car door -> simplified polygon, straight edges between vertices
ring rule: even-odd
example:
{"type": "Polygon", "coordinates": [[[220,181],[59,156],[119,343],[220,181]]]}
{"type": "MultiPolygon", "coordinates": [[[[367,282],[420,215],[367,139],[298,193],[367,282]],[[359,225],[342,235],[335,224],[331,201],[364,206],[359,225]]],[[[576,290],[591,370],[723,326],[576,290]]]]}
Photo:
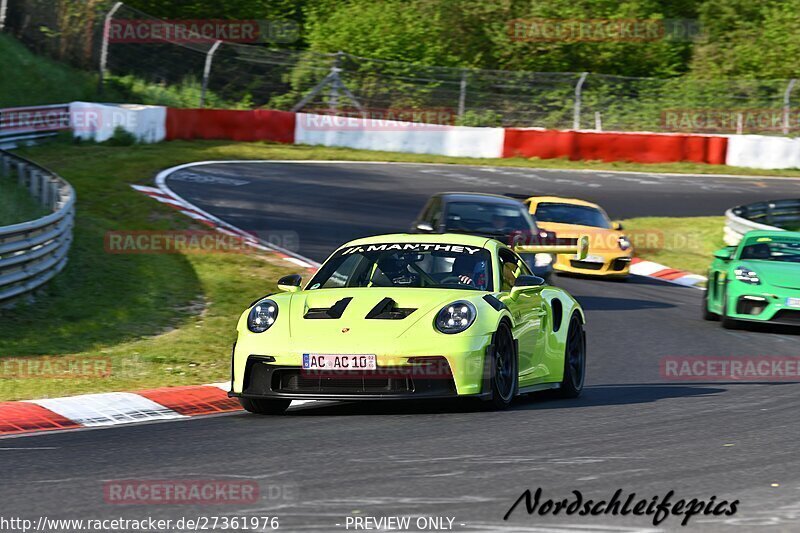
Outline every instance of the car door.
{"type": "Polygon", "coordinates": [[[501,290],[504,294],[502,300],[511,312],[514,322],[512,330],[518,342],[519,376],[520,387],[532,384],[548,373],[540,355],[540,349],[544,340],[542,329],[542,320],[545,312],[540,288],[531,288],[520,292],[512,299],[510,295],[511,289],[519,275],[530,275],[530,271],[524,261],[516,254],[507,248],[500,248],[498,255],[501,290]]]}

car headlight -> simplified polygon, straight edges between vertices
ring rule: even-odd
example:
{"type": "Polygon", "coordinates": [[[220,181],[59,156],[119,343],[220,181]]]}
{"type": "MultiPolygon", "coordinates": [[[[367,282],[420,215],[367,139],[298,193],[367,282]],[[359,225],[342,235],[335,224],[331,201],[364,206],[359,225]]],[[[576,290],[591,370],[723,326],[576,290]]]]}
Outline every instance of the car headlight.
{"type": "Polygon", "coordinates": [[[476,308],[472,303],[465,301],[456,301],[441,309],[437,315],[435,322],[436,329],[445,334],[453,334],[462,332],[469,328],[475,321],[477,314],[476,308]]]}
{"type": "Polygon", "coordinates": [[[754,285],[759,285],[761,282],[760,278],[756,272],[747,268],[743,267],[739,267],[734,270],[734,274],[736,279],[740,281],[754,285]]]}
{"type": "Polygon", "coordinates": [[[619,248],[623,251],[625,251],[631,248],[631,243],[627,236],[622,235],[618,239],[618,244],[619,248]]]}
{"type": "Polygon", "coordinates": [[[553,263],[553,255],[545,253],[538,253],[534,255],[534,265],[537,267],[545,267],[553,263]]]}
{"type": "Polygon", "coordinates": [[[277,318],[278,314],[278,306],[274,301],[267,299],[259,302],[251,309],[248,317],[247,324],[248,328],[251,332],[258,333],[264,332],[272,326],[277,318]]]}

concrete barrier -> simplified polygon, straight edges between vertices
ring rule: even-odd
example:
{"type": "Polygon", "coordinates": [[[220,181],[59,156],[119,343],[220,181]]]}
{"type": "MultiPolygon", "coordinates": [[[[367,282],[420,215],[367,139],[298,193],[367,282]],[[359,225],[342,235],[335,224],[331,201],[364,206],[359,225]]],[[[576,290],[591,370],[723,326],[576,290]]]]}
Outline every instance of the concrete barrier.
{"type": "Polygon", "coordinates": [[[298,113],[295,128],[294,143],[301,144],[346,147],[358,149],[441,155],[459,157],[486,158],[499,158],[502,154],[504,132],[503,128],[491,128],[469,127],[417,123],[298,113]]]}
{"type": "Polygon", "coordinates": [[[102,142],[112,137],[117,127],[121,127],[126,131],[134,135],[139,142],[148,143],[160,142],[166,138],[166,108],[162,106],[151,106],[131,104],[105,104],[82,102],[71,102],[70,107],[70,119],[73,135],[81,139],[102,142]]]}
{"type": "Polygon", "coordinates": [[[800,139],[758,135],[733,135],[729,137],[726,164],[733,166],[764,169],[779,169],[800,168],[800,139]]]}

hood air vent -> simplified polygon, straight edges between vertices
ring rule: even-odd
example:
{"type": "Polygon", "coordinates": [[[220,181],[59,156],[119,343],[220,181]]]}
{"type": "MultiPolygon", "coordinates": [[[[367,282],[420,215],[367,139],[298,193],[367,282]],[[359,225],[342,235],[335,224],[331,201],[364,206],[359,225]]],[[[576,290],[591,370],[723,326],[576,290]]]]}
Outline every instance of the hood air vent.
{"type": "Polygon", "coordinates": [[[386,297],[379,302],[365,317],[367,319],[400,320],[405,318],[416,310],[415,308],[398,308],[396,303],[392,298],[386,297]]]}
{"type": "Polygon", "coordinates": [[[353,297],[347,297],[338,301],[332,306],[329,308],[309,308],[304,317],[306,319],[339,319],[342,315],[353,297]]]}

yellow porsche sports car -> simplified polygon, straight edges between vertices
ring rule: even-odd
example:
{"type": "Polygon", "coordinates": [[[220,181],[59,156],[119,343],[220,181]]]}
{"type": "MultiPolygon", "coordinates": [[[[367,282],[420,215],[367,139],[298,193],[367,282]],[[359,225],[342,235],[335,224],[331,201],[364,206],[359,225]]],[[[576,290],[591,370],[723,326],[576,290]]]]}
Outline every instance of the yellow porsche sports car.
{"type": "Polygon", "coordinates": [[[583,200],[546,196],[534,196],[524,200],[539,227],[543,230],[556,233],[559,237],[569,238],[584,235],[589,237],[589,247],[588,254],[583,260],[571,254],[558,254],[553,266],[554,270],[579,274],[612,277],[624,277],[628,275],[634,251],[630,240],[622,231],[622,225],[611,221],[606,213],[600,206],[583,200]]]}

